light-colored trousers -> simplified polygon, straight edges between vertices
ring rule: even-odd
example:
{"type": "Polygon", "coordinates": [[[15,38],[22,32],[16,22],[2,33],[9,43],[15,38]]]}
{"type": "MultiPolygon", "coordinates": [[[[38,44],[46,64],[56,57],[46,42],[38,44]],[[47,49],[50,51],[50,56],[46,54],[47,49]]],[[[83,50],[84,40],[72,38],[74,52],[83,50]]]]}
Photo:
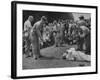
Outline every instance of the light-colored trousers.
{"type": "Polygon", "coordinates": [[[31,38],[32,48],[32,53],[33,57],[37,57],[37,59],[40,55],[40,50],[39,37],[36,31],[32,31],[34,32],[30,34],[32,34],[31,38]]]}

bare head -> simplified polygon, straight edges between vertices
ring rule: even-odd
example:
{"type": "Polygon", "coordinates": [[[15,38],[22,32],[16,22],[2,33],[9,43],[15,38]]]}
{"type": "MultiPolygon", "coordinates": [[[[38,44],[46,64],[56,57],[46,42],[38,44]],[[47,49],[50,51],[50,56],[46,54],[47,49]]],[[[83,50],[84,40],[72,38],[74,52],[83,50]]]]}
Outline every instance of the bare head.
{"type": "Polygon", "coordinates": [[[66,52],[67,53],[71,53],[76,50],[74,49],[76,48],[69,48],[71,49],[67,49],[66,52]]]}
{"type": "Polygon", "coordinates": [[[56,19],[55,21],[54,19],[53,24],[56,25],[57,23],[56,19]]]}
{"type": "Polygon", "coordinates": [[[28,19],[31,23],[34,19],[34,17],[33,16],[29,16],[28,19]]]}

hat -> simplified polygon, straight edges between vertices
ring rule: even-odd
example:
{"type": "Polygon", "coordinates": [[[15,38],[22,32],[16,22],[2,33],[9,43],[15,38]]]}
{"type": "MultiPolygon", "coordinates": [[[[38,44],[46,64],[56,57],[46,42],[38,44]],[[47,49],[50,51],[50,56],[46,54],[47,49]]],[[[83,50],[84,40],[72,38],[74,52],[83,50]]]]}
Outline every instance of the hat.
{"type": "Polygon", "coordinates": [[[80,16],[79,19],[84,19],[84,16],[80,16]]]}
{"type": "Polygon", "coordinates": [[[34,16],[29,16],[28,18],[29,20],[34,18],[32,17],[34,16]]]}
{"type": "Polygon", "coordinates": [[[47,18],[44,16],[41,17],[42,20],[47,22],[47,18]]]}

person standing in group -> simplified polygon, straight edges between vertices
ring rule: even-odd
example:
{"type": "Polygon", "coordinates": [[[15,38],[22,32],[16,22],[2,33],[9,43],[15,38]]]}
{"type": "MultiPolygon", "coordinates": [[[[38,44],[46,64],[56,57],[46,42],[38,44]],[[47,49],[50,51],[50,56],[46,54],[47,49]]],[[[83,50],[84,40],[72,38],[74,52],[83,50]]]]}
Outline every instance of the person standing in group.
{"type": "Polygon", "coordinates": [[[55,19],[53,22],[53,28],[52,32],[54,39],[54,46],[56,46],[56,41],[57,29],[57,21],[55,19]]]}
{"type": "Polygon", "coordinates": [[[30,38],[29,34],[30,36],[30,31],[32,27],[32,22],[34,21],[34,17],[33,16],[29,16],[27,20],[25,21],[24,25],[24,29],[23,34],[24,32],[23,37],[25,38],[23,38],[25,43],[24,48],[25,46],[25,51],[26,57],[30,57],[31,56],[30,49],[31,41],[30,43],[30,39],[29,36],[30,38]]]}
{"type": "Polygon", "coordinates": [[[60,29],[60,45],[61,47],[64,42],[65,37],[64,39],[65,36],[65,22],[60,22],[59,31],[60,29]]]}
{"type": "Polygon", "coordinates": [[[35,23],[31,30],[30,35],[32,46],[32,52],[34,59],[37,59],[41,57],[40,50],[40,41],[39,43],[40,39],[42,43],[43,42],[43,38],[41,34],[41,31],[39,30],[43,29],[43,23],[44,25],[47,21],[47,18],[44,16],[42,16],[40,20],[35,23]]]}
{"type": "Polygon", "coordinates": [[[64,27],[63,23],[60,22],[56,23],[58,22],[55,23],[56,29],[55,42],[55,47],[58,47],[62,45],[63,33],[63,27],[64,29],[63,25],[64,27]]]}
{"type": "Polygon", "coordinates": [[[79,32],[80,39],[78,44],[78,48],[79,50],[83,50],[86,51],[88,49],[88,47],[90,47],[90,46],[87,46],[88,44],[90,45],[90,39],[89,38],[90,38],[90,35],[89,35],[90,34],[90,31],[86,25],[87,25],[84,19],[84,16],[79,17],[80,18],[80,21],[78,21],[78,26],[79,26],[80,32],[79,32]],[[88,40],[88,41],[87,41],[88,40]],[[88,43],[87,43],[88,42],[88,43]]]}

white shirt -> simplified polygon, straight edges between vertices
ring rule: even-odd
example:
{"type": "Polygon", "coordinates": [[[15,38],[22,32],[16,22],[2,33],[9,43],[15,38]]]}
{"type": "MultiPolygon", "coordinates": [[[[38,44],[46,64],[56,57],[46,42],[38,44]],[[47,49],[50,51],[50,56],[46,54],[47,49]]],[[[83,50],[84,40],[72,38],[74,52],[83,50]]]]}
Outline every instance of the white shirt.
{"type": "Polygon", "coordinates": [[[24,24],[24,33],[25,31],[24,36],[27,37],[28,37],[31,29],[32,27],[31,22],[28,20],[26,20],[24,24]]]}
{"type": "Polygon", "coordinates": [[[32,26],[30,21],[28,20],[26,20],[24,24],[24,31],[29,31],[30,30],[32,26]]]}

